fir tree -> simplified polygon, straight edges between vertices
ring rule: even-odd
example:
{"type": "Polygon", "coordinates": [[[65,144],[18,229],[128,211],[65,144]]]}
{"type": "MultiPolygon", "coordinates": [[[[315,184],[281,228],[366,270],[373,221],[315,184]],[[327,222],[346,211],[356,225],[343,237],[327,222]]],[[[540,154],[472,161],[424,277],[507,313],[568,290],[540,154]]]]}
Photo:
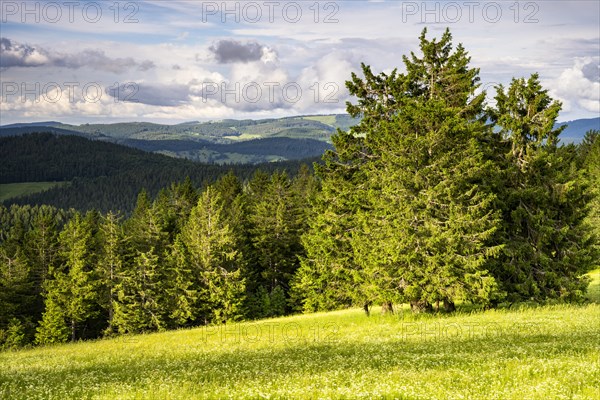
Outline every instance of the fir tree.
{"type": "Polygon", "coordinates": [[[118,282],[115,286],[115,291],[117,295],[117,299],[113,301],[114,314],[112,324],[119,333],[135,333],[159,330],[164,328],[164,313],[165,309],[163,295],[162,280],[158,270],[158,257],[152,247],[147,251],[138,253],[133,261],[133,265],[121,272],[118,277],[118,282]]]}
{"type": "MultiPolygon", "coordinates": [[[[363,117],[362,122],[347,133],[338,133],[334,141],[336,152],[323,184],[324,189],[337,194],[334,187],[349,187],[342,193],[343,205],[333,209],[333,219],[345,216],[349,228],[330,233],[341,236],[334,241],[315,232],[312,237],[314,244],[308,243],[308,254],[323,254],[321,270],[343,269],[361,289],[355,291],[368,310],[369,301],[379,301],[389,310],[393,302],[409,301],[415,310],[431,309],[431,303],[442,301],[450,311],[458,298],[486,300],[499,295],[494,279],[484,268],[486,259],[499,250],[490,240],[498,222],[492,207],[494,196],[488,184],[494,167],[485,157],[484,141],[492,135],[482,119],[484,94],[474,95],[478,85],[478,70],[468,66],[469,58],[461,44],[453,49],[450,32],[446,31],[440,40],[427,40],[425,29],[421,37],[421,56],[414,54],[404,58],[407,72],[375,75],[363,65],[364,81],[355,75],[347,85],[351,93],[359,99],[356,105],[348,105],[349,114],[363,117]],[[327,252],[327,247],[334,249],[344,242],[347,246],[343,251],[327,252]],[[352,253],[350,268],[344,257],[352,253]]],[[[337,196],[328,196],[324,201],[341,203],[337,196]]]]}
{"type": "Polygon", "coordinates": [[[100,227],[100,252],[98,262],[96,269],[101,287],[101,294],[99,300],[100,305],[106,310],[107,325],[106,332],[108,335],[114,331],[113,323],[114,311],[114,305],[117,300],[116,287],[118,281],[118,277],[122,272],[124,268],[126,245],[126,240],[121,228],[119,216],[113,212],[109,212],[102,220],[100,227]]]}
{"type": "Polygon", "coordinates": [[[564,127],[554,128],[561,105],[558,101],[553,101],[540,84],[538,75],[534,74],[528,79],[514,79],[507,90],[499,86],[496,98],[497,104],[495,109],[490,110],[491,117],[502,129],[502,133],[510,144],[510,150],[506,156],[506,174],[502,196],[503,206],[503,240],[505,247],[493,270],[512,301],[525,299],[544,300],[550,298],[577,299],[584,293],[588,282],[580,276],[589,270],[595,259],[593,240],[585,223],[587,204],[590,198],[582,171],[577,168],[576,152],[572,146],[558,146],[559,136],[564,127]]]}
{"type": "Polygon", "coordinates": [[[69,339],[69,331],[65,319],[65,314],[62,308],[54,298],[54,294],[51,294],[46,297],[45,308],[42,319],[38,327],[35,339],[35,343],[41,345],[60,343],[66,343],[69,339]]]}
{"type": "Polygon", "coordinates": [[[195,284],[194,273],[189,261],[189,256],[186,248],[180,236],[178,236],[172,246],[167,263],[169,267],[167,273],[166,291],[168,302],[169,318],[175,326],[180,326],[188,324],[195,319],[195,305],[198,298],[198,291],[195,284]]]}
{"type": "MultiPolygon", "coordinates": [[[[67,224],[59,236],[60,247],[59,254],[61,262],[59,266],[51,270],[51,279],[46,281],[46,307],[45,316],[50,312],[50,320],[53,324],[58,323],[59,319],[53,315],[54,311],[47,308],[51,307],[58,307],[69,327],[71,341],[76,340],[78,325],[93,317],[93,310],[96,299],[96,284],[93,274],[92,267],[94,263],[93,254],[91,250],[92,238],[92,227],[88,218],[84,218],[77,212],[74,217],[67,224]]],[[[57,327],[52,326],[52,330],[58,333],[63,331],[57,327]]]]}
{"type": "Polygon", "coordinates": [[[197,319],[208,321],[223,322],[237,319],[242,316],[243,293],[245,292],[245,282],[241,260],[242,255],[236,247],[235,238],[223,213],[223,206],[220,196],[210,185],[201,195],[197,205],[192,209],[189,220],[182,230],[181,239],[187,250],[189,265],[198,280],[198,300],[196,310],[197,319]]]}

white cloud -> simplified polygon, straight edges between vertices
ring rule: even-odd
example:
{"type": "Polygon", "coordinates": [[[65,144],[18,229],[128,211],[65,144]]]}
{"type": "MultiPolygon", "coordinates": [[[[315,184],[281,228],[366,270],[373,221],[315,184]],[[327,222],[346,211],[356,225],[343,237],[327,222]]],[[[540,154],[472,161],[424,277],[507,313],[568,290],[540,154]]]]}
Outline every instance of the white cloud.
{"type": "Polygon", "coordinates": [[[116,24],[109,3],[103,4],[103,18],[97,24],[82,20],[80,7],[73,23],[20,22],[20,15],[14,15],[2,28],[2,34],[13,40],[2,51],[2,82],[32,83],[61,82],[97,82],[105,88],[133,82],[141,86],[140,103],[116,102],[109,96],[94,104],[84,102],[43,104],[30,101],[25,103],[11,101],[2,105],[2,123],[41,118],[83,118],[142,119],[183,120],[209,118],[247,118],[343,111],[347,95],[344,83],[363,61],[372,66],[374,72],[403,69],[402,56],[417,48],[420,31],[427,25],[430,36],[438,36],[447,25],[451,28],[456,44],[461,41],[472,57],[472,65],[481,68],[482,84],[509,83],[511,78],[538,72],[553,95],[565,102],[561,119],[598,116],[600,80],[594,75],[600,43],[598,36],[600,3],[588,1],[566,3],[562,1],[527,3],[501,2],[502,14],[500,21],[490,22],[490,14],[483,14],[484,3],[477,3],[470,22],[467,3],[457,2],[462,6],[460,22],[452,22],[445,2],[333,2],[337,7],[325,9],[326,2],[319,2],[319,14],[316,23],[313,2],[301,3],[302,18],[293,24],[282,13],[283,2],[277,7],[273,22],[268,21],[266,8],[261,23],[234,22],[231,15],[225,24],[218,13],[205,20],[202,13],[203,2],[177,1],[164,2],[140,1],[136,13],[137,23],[126,24],[122,21],[130,10],[121,10],[116,24]],[[205,82],[232,85],[258,84],[263,92],[256,102],[231,95],[223,97],[221,91],[206,97],[205,82]],[[286,84],[293,96],[292,84],[297,84],[303,93],[299,99],[288,99],[282,91],[286,84]],[[336,23],[323,23],[332,11],[336,23]],[[268,85],[278,84],[271,99],[268,85]],[[240,46],[214,46],[225,41],[240,46]],[[217,52],[222,63],[215,62],[217,52]]]}
{"type": "Polygon", "coordinates": [[[548,83],[551,89],[551,94],[563,102],[565,111],[572,111],[578,108],[581,108],[592,113],[600,114],[600,80],[598,77],[598,66],[600,61],[600,57],[585,57],[575,59],[572,67],[564,70],[558,78],[548,83]]]}

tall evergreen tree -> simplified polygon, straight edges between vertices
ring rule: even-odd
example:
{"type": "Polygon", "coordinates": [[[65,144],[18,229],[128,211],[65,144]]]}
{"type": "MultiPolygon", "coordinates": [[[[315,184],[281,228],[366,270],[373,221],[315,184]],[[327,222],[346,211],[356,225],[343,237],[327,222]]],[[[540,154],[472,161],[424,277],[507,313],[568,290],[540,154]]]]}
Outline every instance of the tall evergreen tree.
{"type": "Polygon", "coordinates": [[[503,203],[503,241],[506,245],[493,270],[512,301],[526,299],[543,300],[549,298],[575,299],[581,297],[587,285],[581,275],[588,271],[595,259],[593,240],[584,222],[588,203],[591,198],[582,171],[577,168],[576,152],[573,146],[558,146],[559,136],[564,127],[554,128],[561,105],[558,101],[554,101],[542,87],[537,74],[533,74],[529,79],[514,79],[506,91],[501,84],[498,88],[495,109],[489,110],[493,121],[502,128],[502,133],[510,144],[510,150],[506,155],[506,165],[505,190],[501,195],[503,203]]]}
{"type": "Polygon", "coordinates": [[[168,304],[168,317],[173,326],[181,326],[189,324],[196,318],[195,309],[198,298],[197,279],[195,279],[194,272],[189,262],[189,255],[180,235],[178,235],[171,247],[167,262],[168,268],[166,275],[166,292],[168,304]]]}
{"type": "MultiPolygon", "coordinates": [[[[344,238],[335,240],[337,244],[348,243],[351,249],[354,281],[360,288],[356,292],[359,297],[381,302],[389,310],[393,302],[409,301],[414,309],[430,309],[432,302],[443,301],[448,310],[453,310],[455,298],[487,300],[498,295],[495,279],[484,268],[485,260],[499,250],[490,240],[497,224],[497,217],[492,208],[493,195],[488,184],[494,168],[485,155],[485,140],[492,135],[482,118],[484,94],[474,95],[478,85],[478,69],[468,67],[469,59],[462,45],[453,48],[451,34],[447,30],[440,40],[428,40],[424,29],[420,39],[421,56],[403,57],[407,72],[374,75],[368,66],[363,66],[364,80],[354,75],[347,85],[351,93],[359,99],[356,105],[348,104],[348,112],[354,116],[363,116],[362,122],[347,133],[339,132],[335,139],[336,153],[323,183],[325,195],[328,187],[345,187],[340,182],[347,181],[349,186],[342,197],[346,204],[333,211],[333,218],[347,214],[349,229],[336,233],[344,238]]],[[[348,253],[347,249],[334,254],[335,259],[320,258],[326,262],[320,269],[330,269],[341,261],[338,254],[348,253]]],[[[308,255],[322,253],[313,250],[309,241],[308,255]]],[[[331,196],[325,202],[341,202],[331,196]]],[[[312,239],[318,239],[319,233],[313,231],[312,239]]],[[[315,240],[315,247],[327,248],[315,240]]]]}
{"type": "Polygon", "coordinates": [[[209,185],[201,195],[197,205],[192,210],[190,217],[181,234],[181,239],[187,250],[189,264],[193,272],[198,277],[198,300],[196,308],[197,319],[209,322],[222,322],[234,320],[241,317],[243,313],[241,308],[245,289],[245,279],[241,263],[242,255],[235,245],[235,239],[227,220],[224,216],[222,200],[217,192],[209,185]]]}
{"type": "Polygon", "coordinates": [[[60,319],[56,314],[61,313],[65,323],[70,333],[70,341],[77,340],[78,325],[93,317],[93,307],[96,297],[96,285],[93,275],[92,266],[94,262],[93,254],[90,248],[92,240],[92,227],[88,218],[84,218],[77,212],[74,217],[67,224],[59,236],[60,247],[59,254],[60,265],[51,269],[51,278],[46,281],[46,307],[43,318],[41,328],[38,332],[38,343],[43,337],[46,342],[53,332],[62,335],[63,329],[56,325],[60,319]],[[45,321],[49,321],[50,325],[46,325],[45,321]]]}
{"type": "Polygon", "coordinates": [[[119,281],[119,275],[124,271],[124,263],[128,261],[125,254],[127,246],[120,222],[119,216],[113,212],[109,212],[106,216],[103,217],[100,226],[100,247],[98,261],[96,268],[101,292],[99,300],[100,304],[106,312],[107,326],[106,333],[109,334],[113,332],[114,305],[117,301],[117,295],[116,286],[119,281]]]}
{"type": "Polygon", "coordinates": [[[126,261],[117,275],[114,290],[116,297],[113,301],[113,325],[119,333],[130,333],[150,331],[164,329],[169,311],[168,302],[166,298],[168,267],[169,233],[167,229],[167,223],[160,201],[152,204],[146,192],[142,191],[138,196],[135,209],[131,217],[124,223],[124,233],[127,238],[126,243],[128,247],[125,253],[126,261]]]}
{"type": "Polygon", "coordinates": [[[115,286],[117,298],[113,303],[114,310],[112,324],[119,333],[135,333],[159,330],[164,328],[164,322],[165,302],[163,292],[162,281],[158,263],[159,258],[153,247],[146,251],[139,251],[133,260],[133,264],[121,272],[118,277],[118,282],[115,286]]]}
{"type": "MultiPolygon", "coordinates": [[[[589,226],[591,226],[594,233],[597,251],[600,251],[600,139],[600,131],[588,131],[582,144],[582,154],[579,156],[582,157],[584,165],[589,181],[589,190],[592,197],[589,208],[589,215],[587,219],[589,226]]],[[[600,254],[594,262],[594,267],[600,267],[600,254]]]]}
{"type": "MultiPolygon", "coordinates": [[[[272,174],[270,180],[265,186],[261,197],[253,200],[250,206],[250,234],[255,256],[254,267],[259,275],[260,281],[270,296],[278,286],[287,294],[289,290],[289,282],[299,266],[298,256],[302,256],[303,250],[300,239],[305,221],[306,214],[301,198],[301,188],[294,185],[285,172],[277,173],[272,174]]],[[[271,310],[262,310],[267,314],[271,314],[271,310]]]]}

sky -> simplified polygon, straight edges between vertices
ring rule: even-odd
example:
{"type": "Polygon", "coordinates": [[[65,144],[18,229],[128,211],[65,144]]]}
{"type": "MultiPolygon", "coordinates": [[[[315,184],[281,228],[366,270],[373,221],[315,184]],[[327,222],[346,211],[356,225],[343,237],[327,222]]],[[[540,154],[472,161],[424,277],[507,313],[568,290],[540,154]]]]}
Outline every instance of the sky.
{"type": "Polygon", "coordinates": [[[594,1],[171,1],[0,1],[0,125],[22,122],[57,121],[74,124],[143,121],[169,124],[230,118],[255,119],[297,115],[343,113],[347,101],[351,101],[344,84],[354,72],[360,74],[361,62],[370,65],[375,73],[403,69],[402,56],[418,51],[418,37],[426,27],[428,37],[438,37],[449,27],[455,43],[462,43],[471,56],[471,65],[480,69],[481,89],[486,90],[491,105],[496,84],[509,84],[513,77],[527,77],[536,71],[552,97],[563,103],[559,121],[598,117],[600,112],[600,2],[594,1]]]}

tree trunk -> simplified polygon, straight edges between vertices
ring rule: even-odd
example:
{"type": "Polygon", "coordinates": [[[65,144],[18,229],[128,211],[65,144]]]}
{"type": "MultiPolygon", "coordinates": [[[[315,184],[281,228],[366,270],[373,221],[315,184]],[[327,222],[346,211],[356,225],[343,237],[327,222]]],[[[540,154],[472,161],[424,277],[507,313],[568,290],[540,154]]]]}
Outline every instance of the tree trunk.
{"type": "Polygon", "coordinates": [[[393,306],[392,302],[384,302],[382,305],[382,313],[385,314],[389,313],[392,314],[394,313],[393,306]]]}
{"type": "Polygon", "coordinates": [[[412,300],[410,303],[411,309],[413,313],[429,312],[433,312],[433,307],[429,302],[422,300],[412,300]]]}
{"type": "Polygon", "coordinates": [[[367,301],[365,304],[364,302],[363,308],[366,314],[366,316],[370,316],[369,304],[367,301]]]}
{"type": "Polygon", "coordinates": [[[74,342],[76,338],[76,323],[74,319],[72,319],[71,322],[71,341],[74,342]]]}
{"type": "Polygon", "coordinates": [[[454,312],[456,309],[454,302],[450,301],[452,300],[444,299],[443,302],[444,310],[447,312],[454,312]]]}

